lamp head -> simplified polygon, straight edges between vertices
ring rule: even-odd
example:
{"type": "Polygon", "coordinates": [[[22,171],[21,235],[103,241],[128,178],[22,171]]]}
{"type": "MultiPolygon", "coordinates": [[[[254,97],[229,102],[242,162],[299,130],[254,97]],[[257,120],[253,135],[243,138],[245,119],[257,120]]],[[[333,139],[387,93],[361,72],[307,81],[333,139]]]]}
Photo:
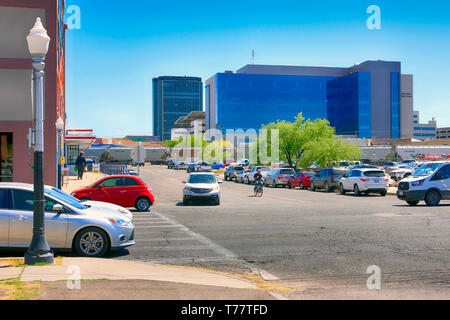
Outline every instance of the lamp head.
{"type": "Polygon", "coordinates": [[[56,122],[55,125],[58,131],[59,130],[63,130],[64,128],[64,122],[61,117],[59,117],[56,122]]]}
{"type": "Polygon", "coordinates": [[[43,26],[40,18],[37,18],[34,27],[30,30],[30,34],[27,37],[29,51],[32,56],[37,55],[46,55],[48,51],[50,40],[51,40],[47,33],[46,29],[43,26]]]}

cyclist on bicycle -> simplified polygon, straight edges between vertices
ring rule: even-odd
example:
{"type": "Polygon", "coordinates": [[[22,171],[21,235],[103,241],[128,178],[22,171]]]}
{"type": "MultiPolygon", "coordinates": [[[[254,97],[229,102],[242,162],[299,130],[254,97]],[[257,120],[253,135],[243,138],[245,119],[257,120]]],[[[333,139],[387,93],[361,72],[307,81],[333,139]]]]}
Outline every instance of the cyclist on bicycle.
{"type": "Polygon", "coordinates": [[[261,171],[262,170],[258,169],[256,174],[254,176],[255,189],[254,187],[255,191],[257,187],[260,186],[262,190],[263,186],[263,177],[261,173],[261,171]]]}

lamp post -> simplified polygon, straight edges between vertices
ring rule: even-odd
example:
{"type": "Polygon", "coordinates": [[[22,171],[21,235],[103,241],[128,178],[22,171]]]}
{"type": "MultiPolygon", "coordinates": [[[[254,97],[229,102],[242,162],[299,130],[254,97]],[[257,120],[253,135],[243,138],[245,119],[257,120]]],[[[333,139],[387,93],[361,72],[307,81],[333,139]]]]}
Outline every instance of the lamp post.
{"type": "Polygon", "coordinates": [[[55,124],[58,134],[58,189],[62,190],[62,182],[61,167],[62,147],[61,149],[62,139],[62,135],[64,128],[64,122],[61,117],[60,115],[59,117],[55,124]]]}
{"type": "Polygon", "coordinates": [[[33,75],[33,87],[34,97],[33,101],[34,113],[34,117],[33,121],[34,125],[34,188],[33,223],[33,235],[31,243],[25,256],[25,264],[29,265],[33,265],[37,263],[53,263],[54,256],[48,244],[45,234],[45,216],[44,207],[45,203],[44,196],[44,168],[43,163],[44,141],[44,94],[43,89],[44,71],[45,65],[44,61],[49,48],[50,39],[39,18],[37,18],[34,26],[27,37],[29,51],[32,57],[33,75]]]}

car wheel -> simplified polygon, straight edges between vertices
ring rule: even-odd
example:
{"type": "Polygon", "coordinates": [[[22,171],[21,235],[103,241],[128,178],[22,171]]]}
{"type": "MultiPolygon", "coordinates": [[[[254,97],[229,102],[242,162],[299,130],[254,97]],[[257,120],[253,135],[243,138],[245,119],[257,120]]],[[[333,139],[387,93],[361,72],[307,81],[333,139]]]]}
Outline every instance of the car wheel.
{"type": "Polygon", "coordinates": [[[138,211],[143,212],[148,211],[151,205],[150,200],[147,198],[139,198],[136,202],[135,207],[138,211]]]}
{"type": "Polygon", "coordinates": [[[220,199],[218,196],[217,199],[215,201],[215,205],[218,206],[220,205],[220,199]]]}
{"type": "Polygon", "coordinates": [[[109,239],[106,233],[102,230],[93,226],[88,228],[84,229],[77,234],[74,240],[74,245],[75,249],[80,256],[87,257],[100,257],[104,256],[109,249],[110,244],[109,239]]]}
{"type": "Polygon", "coordinates": [[[249,183],[249,179],[250,178],[246,177],[244,183],[248,185],[249,183]]]}
{"type": "Polygon", "coordinates": [[[311,182],[310,187],[311,191],[315,192],[316,190],[316,188],[313,182],[312,184],[311,182]]]}
{"type": "Polygon", "coordinates": [[[411,206],[415,206],[420,202],[418,201],[407,201],[407,203],[411,206]]]}
{"type": "Polygon", "coordinates": [[[360,190],[357,184],[355,184],[354,187],[354,192],[355,196],[360,196],[361,194],[360,190]]]}
{"type": "Polygon", "coordinates": [[[290,182],[288,182],[288,188],[291,189],[292,189],[292,186],[290,182]]]}
{"type": "Polygon", "coordinates": [[[303,183],[301,182],[299,187],[300,187],[301,190],[304,190],[305,189],[303,183]]]}
{"type": "Polygon", "coordinates": [[[329,193],[331,191],[329,186],[328,182],[325,182],[324,186],[325,190],[325,192],[329,193]]]}
{"type": "Polygon", "coordinates": [[[344,190],[343,184],[340,184],[340,193],[341,195],[345,195],[346,193],[345,188],[344,190]]]}
{"type": "Polygon", "coordinates": [[[435,191],[432,191],[428,192],[425,198],[425,201],[428,206],[438,206],[441,200],[441,196],[439,192],[435,191]]]}
{"type": "Polygon", "coordinates": [[[387,195],[387,191],[384,191],[380,193],[382,197],[385,197],[387,195]]]}

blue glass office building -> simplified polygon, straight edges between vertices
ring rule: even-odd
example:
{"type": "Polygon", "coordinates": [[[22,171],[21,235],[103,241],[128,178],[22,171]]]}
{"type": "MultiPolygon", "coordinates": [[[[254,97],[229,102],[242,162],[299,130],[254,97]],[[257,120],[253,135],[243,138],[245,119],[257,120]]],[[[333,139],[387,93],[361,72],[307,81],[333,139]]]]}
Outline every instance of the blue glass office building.
{"type": "Polygon", "coordinates": [[[399,138],[401,134],[400,76],[401,67],[399,62],[370,61],[348,68],[273,66],[248,65],[234,73],[218,73],[206,82],[205,93],[206,119],[207,128],[217,128],[224,132],[228,129],[259,129],[262,125],[278,120],[293,121],[296,115],[302,111],[305,118],[315,119],[322,118],[328,119],[338,134],[367,138],[399,138]]]}
{"type": "Polygon", "coordinates": [[[180,117],[185,116],[194,111],[203,111],[203,86],[201,78],[195,77],[186,77],[164,76],[153,79],[153,135],[159,137],[163,141],[171,139],[171,131],[175,123],[180,117]]]}

